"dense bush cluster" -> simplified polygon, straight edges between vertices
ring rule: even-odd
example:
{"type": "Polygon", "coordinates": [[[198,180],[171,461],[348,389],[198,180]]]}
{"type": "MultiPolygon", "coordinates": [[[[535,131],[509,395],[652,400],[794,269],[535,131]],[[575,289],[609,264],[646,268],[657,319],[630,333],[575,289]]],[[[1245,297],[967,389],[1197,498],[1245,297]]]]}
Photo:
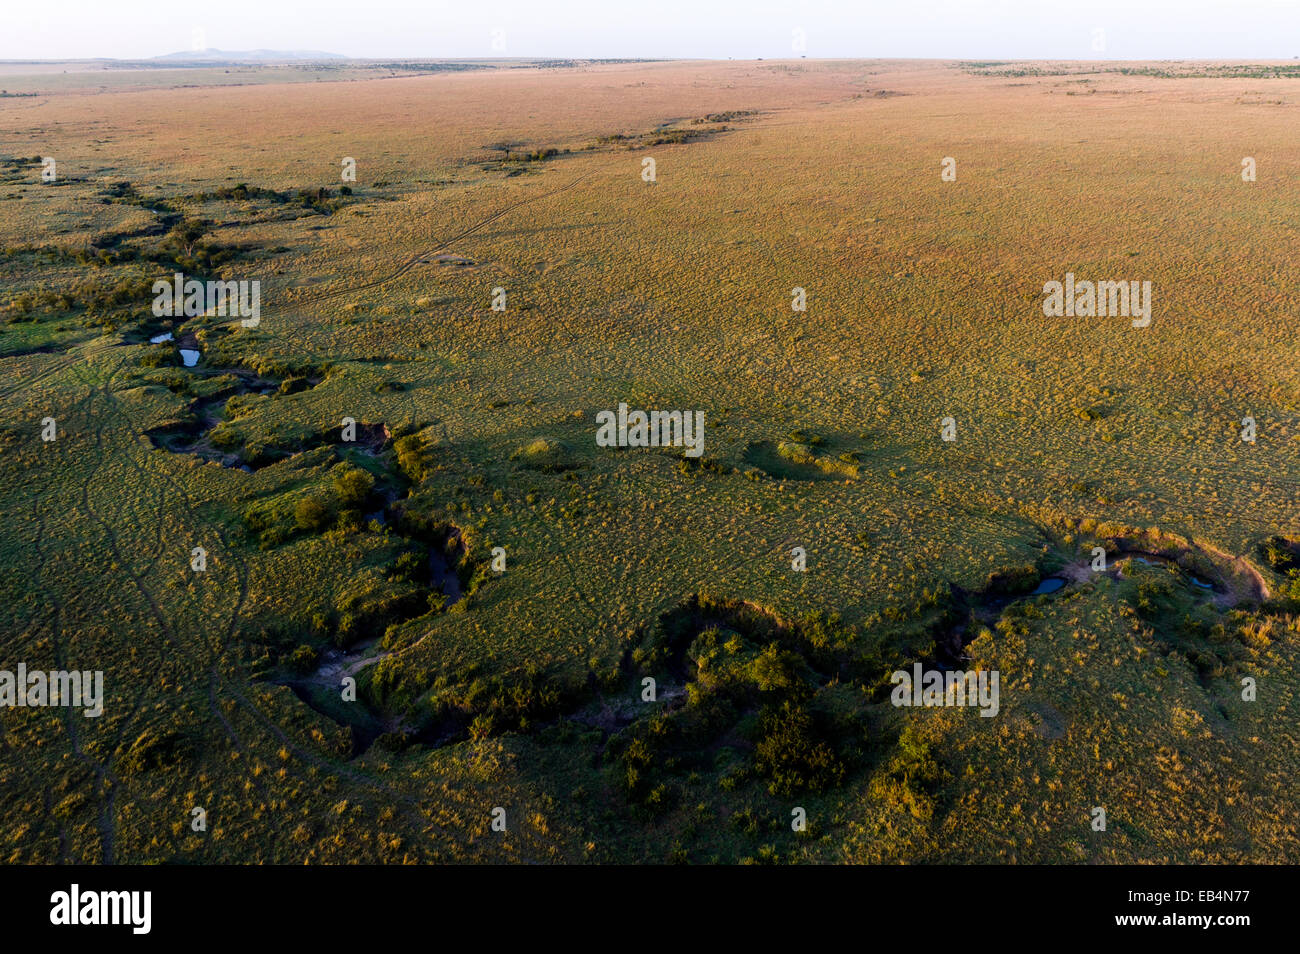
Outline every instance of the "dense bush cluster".
{"type": "Polygon", "coordinates": [[[635,723],[611,742],[610,749],[621,761],[625,794],[633,803],[652,813],[668,808],[675,799],[672,777],[682,772],[714,768],[706,754],[719,738],[732,737],[752,754],[752,760],[719,779],[724,788],[734,787],[753,777],[764,779],[768,793],[782,798],[803,791],[818,792],[842,783],[851,765],[862,762],[869,739],[865,694],[859,693],[861,705],[841,712],[829,687],[837,678],[850,676],[866,657],[854,658],[855,634],[835,617],[814,612],[799,623],[787,623],[751,603],[697,596],[659,620],[648,646],[637,651],[632,658],[644,671],[656,673],[661,681],[684,680],[686,704],[635,723]]]}

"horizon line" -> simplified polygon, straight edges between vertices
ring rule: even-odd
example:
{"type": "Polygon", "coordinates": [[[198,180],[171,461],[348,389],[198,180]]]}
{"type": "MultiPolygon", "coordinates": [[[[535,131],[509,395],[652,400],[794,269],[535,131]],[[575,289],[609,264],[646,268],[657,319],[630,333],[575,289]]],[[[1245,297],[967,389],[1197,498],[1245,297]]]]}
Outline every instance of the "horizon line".
{"type": "MultiPolygon", "coordinates": [[[[827,62],[860,61],[1029,63],[1034,62],[1081,63],[1126,62],[1213,62],[1225,60],[1251,60],[1285,62],[1300,59],[1300,54],[1289,58],[1273,56],[1249,57],[1238,56],[1150,57],[1134,56],[1089,58],[1045,56],[1036,57],[966,56],[916,56],[874,55],[810,56],[806,55],[741,57],[660,55],[656,56],[585,55],[541,53],[494,57],[437,55],[433,56],[392,54],[358,56],[320,51],[310,51],[321,55],[250,61],[268,64],[279,62],[370,62],[391,60],[417,62],[467,62],[490,63],[524,62],[542,59],[601,62],[608,61],[635,62],[699,62],[816,61],[827,62]]],[[[23,58],[0,58],[0,64],[102,63],[107,62],[127,63],[146,62],[170,58],[174,64],[201,62],[184,58],[181,50],[176,52],[133,57],[93,56],[23,58]]],[[[228,54],[235,58],[257,50],[226,50],[207,48],[193,51],[195,57],[214,54],[228,54]]],[[[290,54],[295,51],[270,49],[266,52],[290,54]]]]}

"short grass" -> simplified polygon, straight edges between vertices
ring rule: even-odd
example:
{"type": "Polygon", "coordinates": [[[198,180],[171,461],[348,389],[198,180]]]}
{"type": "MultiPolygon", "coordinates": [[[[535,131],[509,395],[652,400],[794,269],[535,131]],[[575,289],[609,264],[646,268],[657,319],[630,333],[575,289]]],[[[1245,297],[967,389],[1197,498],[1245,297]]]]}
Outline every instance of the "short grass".
{"type": "Polygon", "coordinates": [[[105,670],[105,716],[21,708],[0,713],[1,840],[7,861],[1294,862],[1296,610],[1286,560],[1264,558],[1269,537],[1297,538],[1300,408],[1290,281],[1296,195],[1291,79],[1270,77],[1265,105],[1257,74],[1090,75],[1099,95],[1064,97],[1059,77],[1034,73],[1011,85],[990,66],[806,62],[638,63],[453,71],[350,83],[159,84],[98,96],[45,85],[39,114],[23,96],[1,100],[0,513],[4,663],[105,670]],[[1272,599],[1216,608],[1160,578],[1102,579],[967,620],[961,603],[1005,573],[1038,573],[1086,558],[1097,539],[1166,537],[1258,567],[1272,599]],[[1002,672],[1002,712],[894,709],[882,689],[892,668],[926,657],[963,622],[974,660],[1002,672]],[[260,327],[213,316],[168,323],[150,315],[147,283],[180,267],[210,277],[262,281],[260,327]],[[704,411],[705,455],[595,446],[595,413],[619,406],[704,411]],[[1066,274],[1154,282],[1155,320],[1043,318],[1041,286],[1066,274]],[[357,670],[358,702],[308,705],[292,689],[297,661],[364,644],[375,660],[357,670]],[[445,548],[467,596],[447,606],[422,572],[429,549],[445,548]],[[147,338],[167,329],[204,353],[193,370],[147,338]],[[363,449],[340,444],[344,417],[385,436],[363,449]],[[347,498],[350,467],[370,475],[362,500],[347,498]],[[40,155],[57,157],[59,184],[39,182],[40,155]],[[341,192],[342,157],[357,158],[358,180],[341,192]],[[1242,417],[1258,421],[1258,442],[1239,441],[1242,417]],[[957,158],[958,180],[940,181],[942,157],[957,158]],[[1096,805],[1112,820],[1105,834],[1088,827],[1096,805]],[[58,441],[40,441],[42,418],[57,419],[58,441]],[[1240,181],[1245,155],[1257,158],[1258,181],[1240,181]],[[490,830],[495,806],[507,808],[508,832],[490,830]],[[190,830],[192,808],[207,809],[208,831],[190,830]],[[190,571],[192,548],[206,550],[207,572],[190,571]],[[356,755],[357,728],[380,736],[356,755]]]}

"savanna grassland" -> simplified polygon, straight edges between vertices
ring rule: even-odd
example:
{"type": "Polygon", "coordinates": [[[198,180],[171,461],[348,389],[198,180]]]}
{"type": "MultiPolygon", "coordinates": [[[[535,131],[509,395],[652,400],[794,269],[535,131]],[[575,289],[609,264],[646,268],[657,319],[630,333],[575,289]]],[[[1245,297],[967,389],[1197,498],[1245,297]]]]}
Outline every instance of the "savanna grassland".
{"type": "Polygon", "coordinates": [[[0,668],[104,670],[104,715],[51,707],[0,710],[0,856],[9,862],[1299,862],[1300,406],[1294,261],[1300,242],[1300,76],[1270,64],[984,64],[931,62],[739,62],[501,63],[442,70],[354,65],[288,75],[284,68],[142,71],[109,83],[7,66],[0,103],[0,668]],[[1000,710],[895,708],[889,674],[918,660],[1001,673],[1000,710]],[[705,452],[596,446],[596,414],[619,406],[703,411],[705,452]],[[261,282],[261,320],[154,316],[152,282],[174,275],[261,282]],[[1043,284],[1066,277],[1152,282],[1152,318],[1043,316],[1043,284]],[[1068,581],[1057,593],[1030,595],[1047,575],[1068,581]],[[1111,554],[1105,573],[1088,567],[1096,546],[1111,554]]]}

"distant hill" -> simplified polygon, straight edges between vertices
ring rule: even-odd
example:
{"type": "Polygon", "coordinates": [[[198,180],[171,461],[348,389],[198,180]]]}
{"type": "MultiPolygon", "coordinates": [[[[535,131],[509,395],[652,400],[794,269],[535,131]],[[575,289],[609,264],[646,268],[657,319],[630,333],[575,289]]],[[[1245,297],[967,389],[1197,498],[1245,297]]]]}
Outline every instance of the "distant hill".
{"type": "Polygon", "coordinates": [[[183,51],[153,57],[152,60],[169,61],[202,62],[260,62],[342,60],[347,59],[344,55],[320,51],[286,51],[261,49],[246,51],[227,51],[210,49],[183,51]]]}

